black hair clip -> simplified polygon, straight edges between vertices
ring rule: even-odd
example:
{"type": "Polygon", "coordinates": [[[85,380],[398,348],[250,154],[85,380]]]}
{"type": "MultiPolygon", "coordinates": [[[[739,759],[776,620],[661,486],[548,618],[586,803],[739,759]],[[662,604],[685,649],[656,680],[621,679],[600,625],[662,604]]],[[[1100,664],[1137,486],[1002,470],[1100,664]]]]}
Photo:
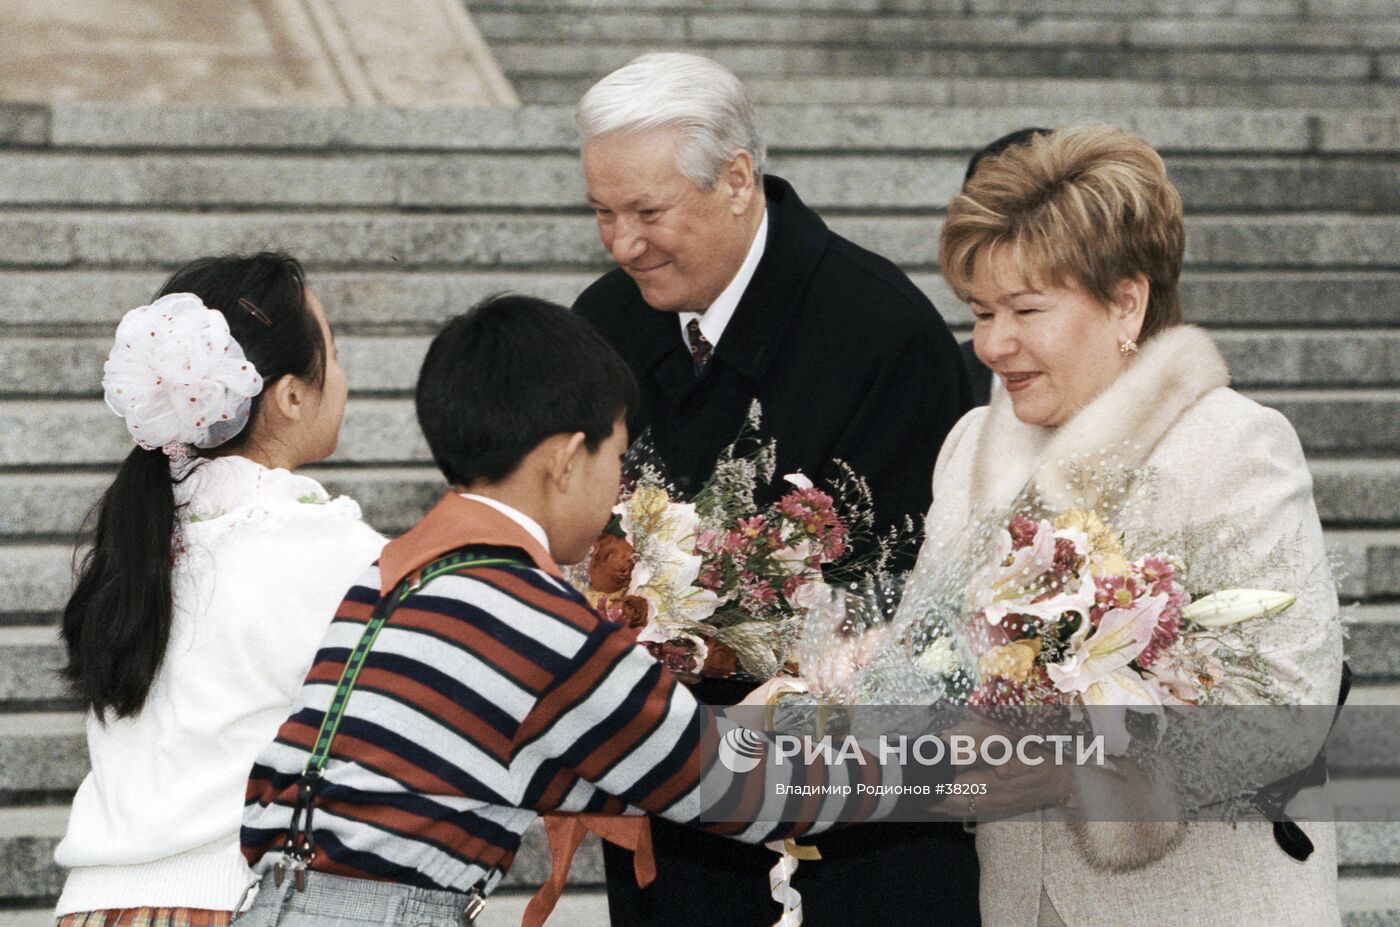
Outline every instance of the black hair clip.
{"type": "Polygon", "coordinates": [[[270,327],[273,323],[266,313],[254,303],[245,298],[240,298],[237,303],[256,319],[265,325],[270,327]]]}

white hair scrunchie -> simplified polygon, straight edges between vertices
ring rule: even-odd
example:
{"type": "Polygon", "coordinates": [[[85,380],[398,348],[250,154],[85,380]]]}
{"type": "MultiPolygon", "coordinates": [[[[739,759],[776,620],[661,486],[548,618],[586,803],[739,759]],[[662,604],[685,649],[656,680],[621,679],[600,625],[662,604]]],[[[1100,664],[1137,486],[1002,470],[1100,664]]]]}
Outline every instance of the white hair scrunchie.
{"type": "Polygon", "coordinates": [[[105,402],[123,419],[133,440],[146,450],[162,449],[174,461],[186,456],[186,444],[201,448],[217,447],[237,435],[247,424],[252,400],[262,389],[263,379],[233,337],[223,314],[209,308],[194,294],[175,293],[126,313],[117,329],[115,343],[104,365],[103,385],[105,402]]]}

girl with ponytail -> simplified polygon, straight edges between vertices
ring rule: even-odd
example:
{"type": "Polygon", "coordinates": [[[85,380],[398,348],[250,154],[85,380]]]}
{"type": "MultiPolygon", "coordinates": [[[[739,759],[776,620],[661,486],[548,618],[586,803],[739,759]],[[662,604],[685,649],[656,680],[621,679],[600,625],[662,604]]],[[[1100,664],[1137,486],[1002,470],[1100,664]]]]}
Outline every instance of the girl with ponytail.
{"type": "Polygon", "coordinates": [[[342,594],[377,556],[384,539],[362,521],[357,504],[345,497],[332,499],[315,480],[293,473],[297,467],[327,458],[335,449],[348,391],[326,316],[296,260],[282,253],[200,258],[175,273],[151,304],[125,314],[103,372],[104,399],[123,420],[135,444],[96,509],[95,534],[62,619],[69,681],[89,711],[86,728],[92,770],[81,785],[56,860],[71,870],[56,911],[62,925],[177,927],[226,924],[250,876],[239,850],[238,832],[248,769],[285,717],[342,594]]]}

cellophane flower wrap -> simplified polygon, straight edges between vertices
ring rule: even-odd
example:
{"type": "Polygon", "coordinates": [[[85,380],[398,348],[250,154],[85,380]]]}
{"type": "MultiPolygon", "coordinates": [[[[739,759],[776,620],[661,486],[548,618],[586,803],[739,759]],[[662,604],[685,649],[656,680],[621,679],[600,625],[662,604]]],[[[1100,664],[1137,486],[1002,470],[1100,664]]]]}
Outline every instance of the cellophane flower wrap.
{"type": "MultiPolygon", "coordinates": [[[[1207,520],[1162,536],[1143,528],[1121,531],[1118,524],[1142,525],[1133,510],[1152,501],[1154,480],[1150,469],[1084,476],[1098,483],[1095,506],[1051,508],[1029,487],[1008,510],[983,515],[953,537],[929,538],[915,570],[902,580],[902,595],[874,619],[853,620],[850,605],[835,598],[813,612],[797,649],[799,657],[840,650],[849,657],[810,681],[827,700],[861,703],[997,706],[1123,706],[1148,714],[1169,705],[1280,704],[1286,701],[1267,665],[1270,632],[1301,590],[1257,588],[1257,575],[1284,575],[1292,554],[1282,542],[1260,562],[1239,562],[1249,545],[1230,524],[1207,520]],[[852,627],[877,624],[875,645],[852,643],[852,627]]],[[[1297,578],[1296,583],[1331,582],[1331,576],[1297,578]]]]}
{"type": "Polygon", "coordinates": [[[777,445],[757,438],[761,412],[755,403],[740,437],[722,453],[712,477],[691,499],[682,498],[670,486],[645,434],[629,453],[621,495],[611,523],[582,565],[572,569],[570,578],[601,614],[636,631],[638,642],[674,672],[701,676],[769,678],[791,664],[791,648],[802,628],[807,607],[830,597],[829,585],[861,574],[882,572],[911,529],[908,525],[875,538],[872,500],[865,482],[838,461],[839,480],[826,491],[798,472],[782,477],[787,490],[771,505],[755,502],[760,490],[775,482],[777,445]],[[875,551],[859,559],[850,553],[856,545],[875,551]]]}

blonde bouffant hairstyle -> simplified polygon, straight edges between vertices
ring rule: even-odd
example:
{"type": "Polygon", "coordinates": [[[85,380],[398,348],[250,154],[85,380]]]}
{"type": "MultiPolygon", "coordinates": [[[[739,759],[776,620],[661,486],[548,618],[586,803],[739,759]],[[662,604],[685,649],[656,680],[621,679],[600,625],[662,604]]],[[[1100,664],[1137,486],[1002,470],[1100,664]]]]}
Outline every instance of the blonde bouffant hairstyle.
{"type": "Polygon", "coordinates": [[[981,162],[961,192],[951,200],[940,237],[939,260],[945,279],[960,298],[967,301],[977,260],[992,250],[1004,248],[1019,274],[1034,285],[1062,285],[1072,280],[1103,303],[1109,303],[1120,281],[1141,274],[1149,282],[1149,298],[1139,342],[1183,321],[1177,286],[1185,247],[1182,200],[1157,152],[1141,137],[1101,123],[1056,129],[981,162]]]}

